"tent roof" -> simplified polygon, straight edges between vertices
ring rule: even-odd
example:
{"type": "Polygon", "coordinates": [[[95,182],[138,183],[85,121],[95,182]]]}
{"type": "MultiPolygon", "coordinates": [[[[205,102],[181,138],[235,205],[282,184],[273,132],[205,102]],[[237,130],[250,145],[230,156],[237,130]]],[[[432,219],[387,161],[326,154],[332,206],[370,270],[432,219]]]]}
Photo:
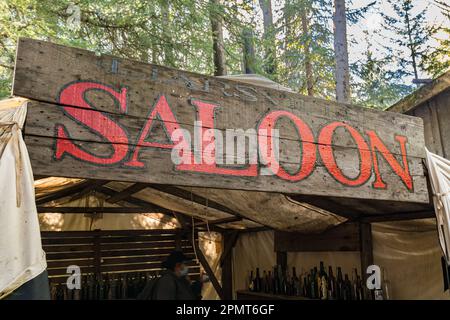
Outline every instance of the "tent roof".
{"type": "MultiPolygon", "coordinates": [[[[135,193],[131,196],[113,204],[108,202],[112,192],[117,194],[133,185],[130,183],[111,181],[86,192],[89,186],[79,189],[73,187],[86,185],[86,180],[51,177],[37,180],[35,184],[37,202],[41,212],[43,207],[52,207],[52,212],[58,212],[57,207],[78,207],[87,205],[98,207],[122,207],[129,206],[136,207],[130,199],[139,200],[166,209],[170,212],[177,213],[196,218],[196,221],[207,221],[212,223],[219,220],[234,217],[231,212],[237,212],[243,219],[220,224],[220,227],[228,229],[244,229],[259,228],[264,226],[280,230],[308,232],[320,232],[334,225],[344,222],[345,219],[323,210],[294,201],[284,195],[260,192],[247,192],[235,190],[227,190],[196,188],[177,188],[196,197],[200,196],[208,200],[202,204],[154,188],[150,186],[135,193]],[[55,194],[65,195],[60,191],[70,189],[74,190],[74,193],[52,200],[55,194]],[[209,205],[208,202],[223,205],[223,211],[209,205]],[[46,198],[52,201],[46,202],[46,198]],[[109,190],[106,195],[105,190],[109,190]]],[[[162,214],[158,209],[148,214],[162,214]]],[[[130,218],[134,219],[137,214],[130,214],[130,218]]]]}

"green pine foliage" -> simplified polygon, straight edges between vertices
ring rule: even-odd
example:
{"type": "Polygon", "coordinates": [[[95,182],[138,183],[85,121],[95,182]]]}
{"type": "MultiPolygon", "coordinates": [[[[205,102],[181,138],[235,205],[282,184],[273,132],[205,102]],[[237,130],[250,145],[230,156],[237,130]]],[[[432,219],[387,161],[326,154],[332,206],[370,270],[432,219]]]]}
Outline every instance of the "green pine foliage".
{"type": "MultiPolygon", "coordinates": [[[[251,34],[254,53],[252,70],[257,73],[268,77],[289,87],[294,91],[303,94],[308,94],[308,82],[314,96],[333,100],[335,96],[333,33],[333,0],[237,0],[231,1],[181,0],[1,0],[0,5],[0,98],[10,96],[17,38],[28,37],[92,50],[100,54],[108,54],[211,75],[214,69],[211,23],[211,11],[223,19],[224,44],[226,68],[229,74],[243,73],[243,34],[251,34]],[[268,32],[264,32],[262,18],[257,12],[261,6],[271,4],[274,24],[268,32]]],[[[379,31],[384,38],[382,52],[374,51],[374,39],[366,36],[367,48],[364,58],[352,65],[351,72],[353,98],[355,103],[374,108],[385,108],[411,91],[414,87],[404,79],[415,75],[414,66],[419,77],[435,77],[450,69],[450,9],[446,0],[347,0],[347,22],[350,27],[367,16],[368,12],[376,12],[383,17],[383,29],[379,31]],[[429,27],[426,20],[426,10],[418,10],[416,4],[421,1],[429,1],[438,6],[449,21],[440,25],[429,27]],[[388,3],[392,9],[392,13],[382,12],[380,3],[388,3]],[[438,44],[433,48],[428,45],[431,38],[438,44]]],[[[349,33],[349,51],[359,49],[361,44],[354,41],[349,33]]]]}
{"type": "Polygon", "coordinates": [[[395,14],[389,14],[381,11],[381,14],[384,20],[384,27],[391,41],[385,47],[389,59],[397,63],[392,73],[393,78],[400,78],[408,76],[412,76],[416,79],[421,78],[424,74],[421,66],[428,50],[427,44],[430,36],[430,31],[426,24],[425,20],[427,8],[421,10],[417,12],[415,9],[418,2],[423,0],[386,0],[390,5],[395,14]]]}
{"type": "Polygon", "coordinates": [[[435,39],[438,45],[430,49],[422,62],[421,67],[429,73],[434,78],[435,78],[450,70],[450,3],[439,0],[435,0],[434,4],[441,10],[446,19],[445,22],[432,28],[432,38],[435,39]]]}

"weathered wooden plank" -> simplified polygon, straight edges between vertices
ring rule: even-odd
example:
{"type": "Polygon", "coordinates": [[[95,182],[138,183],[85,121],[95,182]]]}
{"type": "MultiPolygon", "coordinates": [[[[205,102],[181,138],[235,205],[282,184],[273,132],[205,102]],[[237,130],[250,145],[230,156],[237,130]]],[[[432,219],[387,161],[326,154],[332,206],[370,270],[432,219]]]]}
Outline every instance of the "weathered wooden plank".
{"type": "Polygon", "coordinates": [[[101,251],[102,257],[110,257],[131,256],[138,256],[147,255],[145,256],[156,255],[169,254],[175,249],[175,245],[173,248],[161,248],[145,249],[139,250],[141,249],[134,250],[130,249],[124,250],[103,250],[101,251]]]}
{"type": "Polygon", "coordinates": [[[443,153],[441,137],[439,131],[439,124],[437,120],[437,112],[434,108],[434,104],[430,101],[427,101],[413,110],[414,115],[423,119],[424,123],[424,128],[425,144],[428,149],[432,152],[437,154],[443,156],[443,153]]]}
{"type": "Polygon", "coordinates": [[[62,198],[76,193],[79,192],[92,184],[92,181],[84,181],[68,187],[42,196],[37,198],[36,200],[36,204],[38,205],[42,204],[62,198]]]}
{"type": "Polygon", "coordinates": [[[148,186],[147,185],[142,183],[136,183],[118,193],[114,196],[112,196],[106,200],[110,203],[115,203],[122,200],[126,199],[127,197],[144,189],[148,186]]]}
{"type": "Polygon", "coordinates": [[[160,212],[153,207],[54,207],[38,206],[37,209],[38,213],[62,213],[79,214],[100,213],[117,214],[130,213],[134,214],[139,213],[145,213],[160,212]]]}
{"type": "MultiPolygon", "coordinates": [[[[141,155],[141,160],[151,162],[152,166],[146,168],[145,173],[136,175],[136,168],[123,168],[114,170],[114,180],[133,182],[138,178],[142,182],[161,184],[175,183],[180,186],[194,186],[248,190],[253,190],[292,193],[297,193],[325,195],[335,195],[340,197],[361,198],[416,202],[428,202],[428,191],[424,175],[411,175],[415,191],[412,192],[405,188],[400,178],[387,169],[388,165],[380,160],[380,171],[384,169],[383,180],[390,187],[386,189],[377,189],[373,188],[374,175],[364,184],[358,187],[348,187],[329,177],[327,169],[321,166],[316,167],[314,173],[304,180],[294,183],[275,176],[261,176],[251,177],[219,175],[210,175],[202,176],[195,172],[181,172],[175,170],[175,166],[170,161],[170,150],[152,149],[141,155]]],[[[69,177],[88,178],[94,176],[99,179],[111,179],[111,168],[107,166],[100,166],[80,161],[71,157],[65,157],[64,161],[54,161],[50,167],[46,155],[53,155],[54,139],[45,137],[26,136],[25,139],[33,166],[43,174],[53,175],[58,172],[61,176],[69,177]]],[[[105,144],[90,142],[78,142],[83,148],[98,151],[105,147],[105,144]]],[[[418,171],[422,169],[421,158],[409,158],[410,166],[418,171]]],[[[346,168],[349,172],[354,170],[355,166],[350,165],[346,168]]],[[[346,150],[342,150],[342,156],[347,157],[346,150]]]]}
{"type": "MultiPolygon", "coordinates": [[[[148,256],[155,255],[170,254],[175,248],[164,248],[160,249],[154,248],[155,249],[129,250],[131,249],[125,250],[101,250],[102,257],[140,256],[148,256]]],[[[69,252],[57,253],[49,252],[47,255],[47,259],[51,260],[66,259],[74,259],[91,258],[94,252],[87,251],[85,252],[69,252]]]]}
{"type": "Polygon", "coordinates": [[[216,225],[229,223],[239,221],[243,220],[242,219],[241,217],[235,217],[231,216],[233,217],[221,218],[223,219],[217,219],[206,222],[201,222],[195,226],[211,226],[216,225]]]}
{"type": "MultiPolygon", "coordinates": [[[[67,275],[67,269],[65,268],[57,268],[55,269],[47,269],[48,275],[50,276],[67,275]]],[[[95,267],[91,266],[86,266],[81,268],[81,272],[84,274],[85,273],[92,273],[95,271],[95,267]]]]}
{"type": "MultiPolygon", "coordinates": [[[[29,106],[27,127],[26,134],[31,135],[55,137],[55,124],[61,123],[61,119],[68,117],[68,114],[82,110],[85,118],[100,119],[99,115],[105,114],[116,123],[120,124],[127,129],[130,145],[136,145],[145,146],[138,138],[146,122],[150,119],[154,120],[156,128],[151,132],[155,138],[163,140],[168,138],[163,130],[156,130],[165,124],[177,124],[170,121],[163,122],[160,118],[147,118],[144,113],[136,115],[108,113],[104,111],[90,109],[79,107],[71,107],[65,106],[55,103],[47,103],[36,101],[30,101],[29,106]]],[[[64,124],[70,133],[70,138],[76,140],[108,143],[103,137],[89,130],[83,124],[72,121],[64,124]]],[[[289,144],[298,145],[302,140],[297,131],[290,121],[284,119],[280,119],[276,127],[280,129],[280,139],[282,144],[289,145],[289,144]]],[[[338,138],[333,139],[332,145],[354,149],[358,149],[351,135],[346,133],[344,129],[338,128],[336,135],[338,138]]],[[[422,123],[408,123],[408,129],[415,128],[409,132],[408,138],[414,141],[423,139],[423,131],[421,133],[422,123]]],[[[408,156],[422,156],[423,152],[418,145],[410,144],[408,152],[408,156]]],[[[400,146],[392,139],[388,139],[386,143],[394,154],[401,154],[400,146]]],[[[183,125],[183,129],[188,130],[193,138],[194,132],[194,121],[184,123],[178,122],[179,125],[183,125]]],[[[104,134],[112,141],[122,136],[120,131],[111,131],[104,134]]],[[[217,126],[215,127],[225,138],[227,129],[234,128],[230,126],[217,126]]],[[[317,127],[311,126],[312,132],[318,132],[327,123],[325,118],[317,127]]],[[[394,126],[388,129],[393,137],[398,131],[394,126]]],[[[254,126],[254,119],[252,119],[253,123],[243,124],[242,128],[254,126]]],[[[365,128],[352,125],[356,129],[363,133],[365,128]]],[[[249,132],[248,136],[256,138],[256,132],[249,132]]],[[[296,112],[299,117],[306,118],[303,114],[296,112]]],[[[230,114],[225,117],[227,120],[233,116],[230,114]]],[[[217,123],[218,114],[214,114],[217,123]]],[[[283,147],[280,153],[283,156],[283,147]]],[[[108,119],[102,119],[104,123],[108,119]]],[[[371,148],[363,148],[363,150],[367,150],[371,148]]],[[[311,141],[313,144],[318,142],[311,141]]]]}
{"type": "Polygon", "coordinates": [[[198,244],[198,240],[191,244],[195,247],[195,252],[197,253],[197,257],[201,265],[210,279],[211,282],[220,299],[224,300],[224,294],[221,285],[217,279],[215,274],[211,268],[207,260],[198,244]]]}
{"type": "Polygon", "coordinates": [[[46,238],[42,238],[41,240],[43,245],[57,245],[64,244],[68,245],[73,244],[92,244],[93,242],[93,238],[60,238],[62,239],[54,238],[49,238],[51,239],[46,238]]]}
{"type": "Polygon", "coordinates": [[[355,221],[358,221],[368,223],[379,222],[383,222],[400,221],[407,220],[426,219],[435,218],[435,212],[432,210],[428,210],[424,211],[409,212],[401,213],[392,213],[388,214],[370,215],[363,216],[355,221]]]}
{"type": "Polygon", "coordinates": [[[122,237],[117,237],[101,238],[101,243],[104,244],[112,243],[133,242],[147,242],[168,241],[175,241],[175,236],[173,235],[166,235],[162,236],[144,236],[122,237]]]}
{"type": "Polygon", "coordinates": [[[92,251],[94,250],[94,246],[93,244],[85,245],[76,245],[70,244],[72,245],[43,245],[43,250],[47,252],[48,253],[69,252],[79,252],[92,251]]]}
{"type": "Polygon", "coordinates": [[[442,144],[443,156],[448,159],[450,159],[450,89],[446,90],[439,95],[435,97],[434,102],[435,102],[436,110],[438,114],[439,132],[442,140],[442,144]]]}
{"type": "Polygon", "coordinates": [[[238,232],[234,231],[236,232],[226,233],[223,236],[224,249],[221,255],[220,260],[220,265],[222,269],[222,275],[221,279],[223,294],[225,300],[233,300],[233,278],[232,255],[232,250],[234,247],[238,237],[238,232]]]}
{"type": "Polygon", "coordinates": [[[275,251],[280,252],[299,252],[332,251],[359,251],[361,247],[360,242],[360,232],[358,223],[345,223],[320,234],[303,234],[295,232],[275,232],[274,243],[275,251]]]}
{"type": "Polygon", "coordinates": [[[77,238],[92,237],[98,234],[103,237],[102,240],[107,239],[110,237],[118,237],[122,236],[126,237],[133,236],[145,236],[166,235],[172,236],[180,231],[180,229],[148,229],[146,230],[105,230],[83,231],[63,231],[59,232],[51,231],[42,231],[40,235],[44,238],[77,238]]]}
{"type": "MultiPolygon", "coordinates": [[[[29,112],[26,131],[28,136],[49,137],[56,140],[54,125],[56,123],[65,116],[61,108],[55,105],[36,103],[30,103],[29,112]],[[53,117],[46,116],[50,112],[56,113],[53,117]]],[[[356,177],[359,173],[359,165],[353,161],[358,158],[358,150],[353,146],[348,146],[347,148],[336,146],[333,153],[344,174],[350,177],[356,177]]],[[[111,145],[107,144],[99,137],[90,132],[83,126],[70,122],[71,139],[86,143],[88,141],[96,142],[95,147],[96,152],[107,155],[111,150],[111,145]],[[72,129],[74,125],[77,129],[72,129]]],[[[280,146],[280,162],[282,166],[293,172],[297,171],[299,167],[298,159],[301,152],[299,145],[299,141],[281,141],[280,146]]],[[[421,158],[415,157],[409,157],[409,171],[412,176],[423,176],[423,170],[421,158]]],[[[327,169],[324,167],[325,163],[319,156],[316,160],[317,171],[327,176],[327,169]]],[[[395,175],[389,168],[385,162],[380,161],[380,171],[385,172],[382,176],[391,175],[395,175]]],[[[138,191],[145,187],[143,184],[137,184],[129,190],[129,192],[138,191]]],[[[129,132],[130,136],[138,135],[141,129],[136,127],[133,132],[129,132]]],[[[107,199],[108,202],[114,201],[113,203],[118,201],[122,198],[114,198],[118,196],[116,194],[112,200],[107,199]]],[[[241,159],[248,162],[248,153],[243,158],[239,156],[236,160],[241,159]]],[[[152,154],[164,152],[160,150],[153,150],[152,154]]],[[[124,199],[129,194],[125,193],[120,196],[124,199]]],[[[396,158],[401,164],[401,158],[396,154],[396,158]]],[[[89,113],[99,113],[99,111],[89,111],[89,113]]],[[[147,159],[151,159],[152,155],[147,155],[147,159]]],[[[168,158],[170,151],[166,151],[168,158]]],[[[118,119],[123,118],[123,116],[118,116],[118,119]]],[[[114,135],[109,136],[112,139],[114,135]]],[[[170,162],[165,164],[170,165],[170,162]]]]}
{"type": "Polygon", "coordinates": [[[104,250],[108,251],[109,250],[130,249],[136,249],[165,248],[175,248],[175,241],[160,241],[156,242],[149,242],[137,243],[135,242],[123,243],[101,244],[101,246],[100,250],[104,250]]]}
{"type": "Polygon", "coordinates": [[[423,86],[414,92],[413,94],[409,95],[392,106],[388,109],[391,111],[403,113],[408,112],[423,103],[429,100],[438,95],[442,92],[448,89],[450,85],[450,72],[447,72],[442,75],[430,83],[423,86]]]}
{"type": "MultiPolygon", "coordinates": [[[[253,86],[108,56],[97,56],[91,52],[22,38],[19,42],[15,73],[14,94],[49,104],[31,102],[25,133],[34,172],[41,175],[49,175],[109,179],[125,181],[277,192],[424,203],[428,202],[428,194],[421,162],[424,155],[423,125],[420,119],[393,113],[370,110],[276,90],[253,86]],[[259,160],[255,171],[243,173],[243,168],[211,166],[175,166],[170,159],[169,133],[180,127],[193,134],[194,120],[203,120],[203,128],[230,129],[257,129],[265,126],[280,130],[280,163],[287,173],[268,176],[261,173],[263,165],[259,160]],[[398,170],[394,171],[384,158],[390,156],[400,163],[398,170]],[[411,167],[402,174],[401,154],[411,167]],[[296,182],[291,178],[299,169],[306,174],[296,182]],[[387,149],[381,150],[375,139],[375,134],[387,149]],[[152,119],[154,124],[146,132],[144,128],[152,119]],[[351,183],[361,174],[361,183],[351,183]],[[407,139],[403,144],[397,138],[401,136],[407,139]],[[112,158],[119,150],[122,154],[116,159],[112,158]],[[334,132],[331,126],[341,123],[334,132]],[[112,74],[111,64],[118,66],[112,74]],[[374,186],[374,181],[378,171],[378,183],[374,186]],[[326,138],[325,132],[330,132],[330,139],[326,138]],[[367,151],[375,147],[373,155],[367,151]],[[165,149],[154,147],[163,144],[165,149]]],[[[239,156],[244,159],[249,155],[245,154],[239,156]]]]}
{"type": "MultiPolygon", "coordinates": [[[[162,262],[166,259],[167,255],[163,255],[161,256],[148,256],[126,257],[110,258],[106,258],[102,259],[103,264],[107,265],[112,264],[124,264],[131,263],[152,262],[162,262]]],[[[185,256],[189,259],[194,259],[195,257],[196,256],[192,253],[185,253],[185,256]]]]}
{"type": "Polygon", "coordinates": [[[290,197],[298,201],[303,202],[322,208],[326,209],[349,219],[354,219],[360,216],[368,214],[377,215],[385,215],[408,212],[431,210],[433,210],[431,204],[406,203],[395,201],[383,201],[381,204],[379,201],[367,199],[366,200],[358,199],[350,199],[335,197],[305,196],[307,195],[291,195],[290,197]]]}
{"type": "MultiPolygon", "coordinates": [[[[161,270],[161,264],[141,264],[133,265],[135,264],[132,264],[128,265],[118,265],[106,266],[102,267],[103,272],[110,272],[129,271],[134,271],[155,270],[161,270]]],[[[198,267],[190,267],[189,274],[189,275],[198,274],[200,273],[200,268],[198,267]]]]}
{"type": "Polygon", "coordinates": [[[94,259],[92,258],[90,259],[82,259],[62,260],[48,260],[47,263],[48,268],[53,268],[51,269],[60,268],[66,268],[72,265],[76,265],[80,267],[87,267],[94,266],[94,259]]]}

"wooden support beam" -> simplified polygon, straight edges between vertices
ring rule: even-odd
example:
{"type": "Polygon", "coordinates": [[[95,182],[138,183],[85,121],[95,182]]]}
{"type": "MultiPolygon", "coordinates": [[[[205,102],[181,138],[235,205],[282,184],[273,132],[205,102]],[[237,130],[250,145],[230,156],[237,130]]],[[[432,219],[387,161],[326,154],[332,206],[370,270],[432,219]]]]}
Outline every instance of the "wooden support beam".
{"type": "Polygon", "coordinates": [[[335,197],[319,196],[291,195],[291,198],[297,201],[306,203],[324,209],[353,221],[357,221],[360,217],[367,216],[383,216],[387,217],[396,214],[404,214],[408,212],[421,211],[428,211],[432,210],[432,205],[428,204],[416,203],[414,204],[397,201],[391,201],[380,203],[372,199],[348,199],[335,197]]]}
{"type": "Polygon", "coordinates": [[[224,294],[222,288],[209,264],[200,247],[199,246],[198,241],[194,241],[192,244],[195,248],[198,259],[208,276],[214,288],[222,301],[225,299],[224,294]]]}
{"type": "Polygon", "coordinates": [[[101,264],[102,266],[101,259],[101,239],[99,234],[95,234],[94,237],[94,267],[96,276],[99,277],[101,274],[101,264]]]}
{"type": "MultiPolygon", "coordinates": [[[[372,265],[374,261],[373,258],[372,234],[371,224],[369,223],[359,223],[360,233],[361,249],[360,253],[361,261],[361,272],[364,285],[367,280],[367,275],[366,271],[368,266],[372,265]]],[[[371,292],[368,291],[366,286],[362,286],[364,287],[364,293],[365,299],[371,299],[371,292]]]]}
{"type": "Polygon", "coordinates": [[[222,269],[222,278],[221,276],[222,284],[222,288],[225,300],[232,300],[233,296],[233,284],[232,261],[232,250],[234,247],[238,238],[239,234],[236,230],[232,232],[228,232],[223,234],[224,250],[220,258],[220,265],[222,269]]]}
{"type": "Polygon", "coordinates": [[[83,190],[88,187],[96,181],[94,180],[87,180],[71,186],[70,186],[54,192],[47,194],[41,196],[36,198],[36,204],[38,205],[63,198],[74,194],[83,190]]]}
{"type": "Polygon", "coordinates": [[[402,213],[395,213],[379,215],[369,215],[371,216],[366,215],[361,217],[355,220],[364,223],[383,222],[396,221],[409,220],[422,219],[435,218],[435,212],[431,210],[424,210],[426,211],[421,211],[402,213]]]}
{"type": "MultiPolygon", "coordinates": [[[[155,208],[156,212],[165,214],[176,217],[178,221],[177,215],[180,215],[186,217],[185,221],[192,220],[191,216],[189,216],[183,213],[173,211],[147,201],[132,196],[128,196],[121,200],[137,206],[146,207],[150,207],[155,208]]],[[[110,197],[113,197],[119,192],[104,186],[100,186],[96,190],[110,197]]],[[[211,231],[221,232],[225,229],[214,226],[211,226],[211,231]]],[[[203,221],[194,217],[194,221],[197,227],[197,223],[201,223],[203,221]]]]}
{"type": "Polygon", "coordinates": [[[180,232],[176,234],[175,239],[175,244],[176,250],[181,251],[182,249],[182,233],[180,232]]]}
{"type": "Polygon", "coordinates": [[[176,187],[177,186],[151,184],[150,187],[161,192],[169,194],[194,203],[212,208],[232,215],[240,218],[245,219],[244,218],[259,224],[263,224],[259,222],[243,216],[239,213],[217,202],[212,200],[183,189],[176,187]]]}
{"type": "Polygon", "coordinates": [[[187,217],[177,212],[175,212],[173,213],[175,217],[180,224],[182,228],[185,232],[188,231],[189,231],[189,224],[187,220],[187,217]]]}
{"type": "Polygon", "coordinates": [[[34,181],[36,181],[47,178],[50,176],[42,175],[34,175],[34,181]]]}
{"type": "Polygon", "coordinates": [[[129,213],[133,214],[140,213],[150,213],[159,212],[154,210],[154,208],[150,207],[50,207],[38,206],[37,209],[38,213],[68,213],[77,214],[100,213],[109,213],[113,214],[129,213]]]}
{"type": "Polygon", "coordinates": [[[197,224],[199,226],[209,225],[210,226],[216,225],[229,223],[233,222],[240,221],[243,219],[239,217],[231,216],[233,217],[229,217],[218,219],[213,220],[206,222],[207,221],[203,221],[197,224]]]}
{"type": "Polygon", "coordinates": [[[232,232],[227,232],[223,234],[224,238],[223,242],[224,244],[224,248],[222,254],[220,258],[220,263],[221,267],[223,265],[225,260],[230,256],[231,256],[232,250],[235,246],[236,243],[239,236],[239,232],[237,231],[230,231],[232,232]]]}
{"type": "Polygon", "coordinates": [[[136,183],[132,185],[119,192],[107,199],[105,200],[110,203],[115,203],[119,201],[123,200],[132,195],[146,188],[148,184],[140,183],[136,183]]]}
{"type": "MultiPolygon", "coordinates": [[[[128,196],[121,200],[137,206],[144,207],[150,207],[154,208],[155,212],[162,213],[170,215],[173,215],[173,211],[152,203],[135,197],[129,196],[128,196]]],[[[107,201],[112,197],[116,196],[119,192],[107,187],[102,186],[102,187],[97,188],[98,191],[110,197],[105,200],[107,201]]]]}
{"type": "Polygon", "coordinates": [[[274,230],[273,228],[262,226],[264,227],[253,227],[239,230],[239,233],[243,234],[244,233],[261,232],[265,231],[269,231],[274,230]]]}
{"type": "Polygon", "coordinates": [[[79,199],[93,191],[98,187],[106,184],[110,181],[106,180],[93,180],[91,184],[82,190],[71,197],[70,201],[73,201],[79,199]]]}

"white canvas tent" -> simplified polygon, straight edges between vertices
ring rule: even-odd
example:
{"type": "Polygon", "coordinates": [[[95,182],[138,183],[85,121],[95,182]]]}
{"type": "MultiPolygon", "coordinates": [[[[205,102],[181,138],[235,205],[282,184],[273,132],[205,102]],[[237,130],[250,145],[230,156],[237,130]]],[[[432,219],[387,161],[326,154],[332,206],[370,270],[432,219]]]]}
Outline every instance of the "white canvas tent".
{"type": "Polygon", "coordinates": [[[436,212],[437,226],[440,244],[448,265],[450,265],[450,161],[444,158],[432,153],[427,150],[427,163],[431,185],[432,186],[434,207],[436,212]]]}

